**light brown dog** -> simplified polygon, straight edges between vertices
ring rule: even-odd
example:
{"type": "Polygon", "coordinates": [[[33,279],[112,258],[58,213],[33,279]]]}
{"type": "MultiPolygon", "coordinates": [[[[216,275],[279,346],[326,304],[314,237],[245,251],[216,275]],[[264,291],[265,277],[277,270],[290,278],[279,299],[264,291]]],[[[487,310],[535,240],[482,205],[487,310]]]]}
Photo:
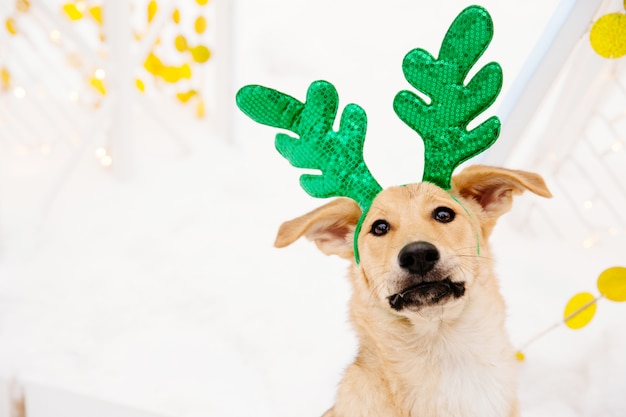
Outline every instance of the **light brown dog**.
{"type": "Polygon", "coordinates": [[[505,331],[505,307],[493,269],[487,240],[499,216],[511,209],[513,195],[528,190],[545,198],[551,195],[542,178],[532,173],[475,165],[467,168],[453,178],[453,187],[450,193],[427,182],[388,188],[376,197],[364,220],[357,241],[361,263],[354,262],[354,232],[362,211],[352,199],[337,199],[303,216],[284,223],[279,230],[275,245],[279,247],[287,246],[302,236],[314,241],[322,252],[352,260],[349,276],[353,289],[349,314],[359,339],[358,356],[347,370],[340,385],[335,404],[324,417],[518,417],[516,394],[516,362],[513,348],[505,331]]]}

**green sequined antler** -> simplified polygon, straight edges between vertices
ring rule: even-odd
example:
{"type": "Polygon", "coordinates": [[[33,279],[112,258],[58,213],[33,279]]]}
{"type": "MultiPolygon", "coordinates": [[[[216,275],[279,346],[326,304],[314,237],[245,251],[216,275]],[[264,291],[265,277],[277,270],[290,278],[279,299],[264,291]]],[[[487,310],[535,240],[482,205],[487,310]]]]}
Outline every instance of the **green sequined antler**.
{"type": "Polygon", "coordinates": [[[495,116],[488,119],[471,131],[467,131],[467,125],[494,102],[502,86],[502,71],[500,65],[494,62],[486,64],[465,86],[464,82],[469,72],[489,45],[493,35],[493,23],[487,11],[480,6],[470,6],[460,13],[451,25],[442,43],[438,59],[423,49],[414,49],[407,54],[403,63],[403,71],[406,79],[414,87],[432,99],[429,104],[411,91],[402,91],[395,96],[394,108],[398,116],[423,138],[425,151],[425,162],[423,180],[431,182],[445,189],[451,189],[451,176],[455,168],[463,162],[485,150],[495,142],[500,132],[500,120],[495,116]]]}
{"type": "Polygon", "coordinates": [[[305,103],[278,91],[257,85],[248,85],[239,90],[236,99],[238,107],[248,116],[259,123],[291,131],[300,137],[295,138],[283,133],[277,134],[275,144],[278,151],[295,167],[321,170],[321,175],[305,174],[300,177],[300,185],[310,196],[322,198],[337,196],[349,197],[356,201],[365,213],[369,207],[373,199],[382,189],[371,174],[363,159],[363,147],[367,124],[367,118],[362,108],[355,104],[347,105],[342,114],[338,131],[333,130],[338,107],[338,95],[333,85],[324,81],[316,81],[309,86],[305,103]]]}

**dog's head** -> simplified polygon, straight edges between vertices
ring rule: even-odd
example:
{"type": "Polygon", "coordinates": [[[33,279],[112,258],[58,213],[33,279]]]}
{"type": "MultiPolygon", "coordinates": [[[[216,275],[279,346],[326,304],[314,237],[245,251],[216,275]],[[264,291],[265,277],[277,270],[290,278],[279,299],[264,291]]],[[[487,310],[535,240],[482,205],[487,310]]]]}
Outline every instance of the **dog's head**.
{"type": "MultiPolygon", "coordinates": [[[[487,240],[498,218],[511,208],[513,196],[527,190],[544,197],[551,196],[542,178],[534,173],[475,165],[467,168],[453,178],[453,188],[449,192],[427,182],[388,188],[378,194],[362,222],[356,241],[360,255],[360,263],[354,265],[371,299],[394,313],[407,316],[417,312],[424,313],[431,307],[450,305],[462,306],[479,277],[483,276],[484,260],[488,258],[487,240]]],[[[275,243],[277,247],[287,246],[303,235],[314,242],[325,254],[335,254],[347,259],[354,259],[354,233],[362,213],[358,205],[353,200],[340,198],[296,219],[286,222],[281,226],[275,243]]]]}

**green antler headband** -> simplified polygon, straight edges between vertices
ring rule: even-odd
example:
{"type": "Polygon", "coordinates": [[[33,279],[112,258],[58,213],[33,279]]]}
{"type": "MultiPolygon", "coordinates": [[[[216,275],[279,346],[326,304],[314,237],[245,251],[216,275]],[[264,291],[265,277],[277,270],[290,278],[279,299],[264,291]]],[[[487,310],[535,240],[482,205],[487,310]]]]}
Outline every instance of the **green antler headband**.
{"type": "Polygon", "coordinates": [[[487,149],[497,140],[500,130],[500,120],[495,116],[490,118],[471,131],[467,131],[468,124],[494,102],[502,87],[502,68],[495,62],[485,65],[465,86],[464,82],[470,70],[487,48],[493,36],[493,23],[487,11],[479,6],[470,6],[458,15],[450,27],[442,43],[438,59],[423,49],[414,49],[405,56],[403,70],[406,79],[414,87],[431,98],[430,105],[410,91],[402,91],[395,96],[394,109],[399,117],[423,138],[425,150],[425,161],[423,181],[431,182],[447,190],[451,188],[451,177],[455,168],[463,162],[487,149]]]}
{"type": "MultiPolygon", "coordinates": [[[[495,116],[488,119],[471,131],[467,131],[467,125],[494,102],[502,86],[502,70],[498,63],[488,63],[465,85],[468,73],[485,51],[493,36],[493,24],[489,13],[481,6],[470,6],[461,12],[452,23],[443,41],[437,60],[425,50],[415,48],[406,55],[402,67],[406,79],[416,89],[431,98],[430,104],[411,91],[401,91],[395,96],[394,109],[401,120],[418,133],[424,141],[425,159],[423,179],[449,191],[451,187],[451,177],[455,168],[468,159],[484,151],[497,140],[500,129],[500,120],[495,116]]],[[[339,129],[332,130],[338,107],[338,95],[332,84],[324,81],[316,81],[309,86],[305,103],[278,91],[258,85],[249,85],[240,89],[236,97],[238,107],[247,115],[259,123],[287,130],[296,134],[298,139],[282,133],[277,134],[275,144],[278,151],[295,167],[320,170],[322,174],[303,174],[300,179],[301,186],[310,196],[322,198],[337,196],[349,197],[357,202],[363,211],[363,219],[375,197],[382,189],[371,174],[363,159],[363,147],[367,124],[365,112],[357,104],[348,104],[342,112],[339,129]]],[[[362,223],[358,223],[354,242],[362,223]]],[[[358,264],[358,251],[355,243],[355,255],[358,264]]]]}
{"type": "Polygon", "coordinates": [[[343,111],[338,132],[332,129],[338,108],[338,95],[333,85],[324,81],[316,81],[309,86],[305,104],[286,94],[261,86],[251,85],[243,87],[237,94],[237,104],[244,113],[259,123],[288,130],[298,135],[299,139],[280,133],[276,137],[275,144],[278,151],[295,167],[321,170],[321,175],[303,174],[300,181],[302,187],[310,196],[322,198],[337,196],[349,197],[356,201],[363,211],[367,211],[373,199],[382,189],[369,171],[363,159],[363,147],[367,125],[367,118],[362,108],[355,104],[349,104],[343,111]]]}

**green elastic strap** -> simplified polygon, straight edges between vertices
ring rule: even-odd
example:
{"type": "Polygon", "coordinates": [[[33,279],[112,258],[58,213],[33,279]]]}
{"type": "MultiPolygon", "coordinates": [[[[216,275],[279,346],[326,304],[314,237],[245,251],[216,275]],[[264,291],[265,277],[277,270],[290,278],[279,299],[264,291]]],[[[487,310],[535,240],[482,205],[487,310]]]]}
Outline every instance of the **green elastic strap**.
{"type": "Polygon", "coordinates": [[[362,226],[364,220],[367,214],[367,211],[364,211],[359,220],[356,226],[354,233],[354,238],[353,242],[354,250],[355,261],[358,266],[360,263],[360,257],[358,247],[358,237],[360,233],[362,226]]]}
{"type": "Polygon", "coordinates": [[[448,191],[446,190],[450,197],[462,207],[468,216],[472,224],[475,233],[475,237],[477,248],[477,255],[479,255],[480,257],[481,252],[480,239],[473,216],[471,214],[467,208],[452,194],[448,191]]]}

